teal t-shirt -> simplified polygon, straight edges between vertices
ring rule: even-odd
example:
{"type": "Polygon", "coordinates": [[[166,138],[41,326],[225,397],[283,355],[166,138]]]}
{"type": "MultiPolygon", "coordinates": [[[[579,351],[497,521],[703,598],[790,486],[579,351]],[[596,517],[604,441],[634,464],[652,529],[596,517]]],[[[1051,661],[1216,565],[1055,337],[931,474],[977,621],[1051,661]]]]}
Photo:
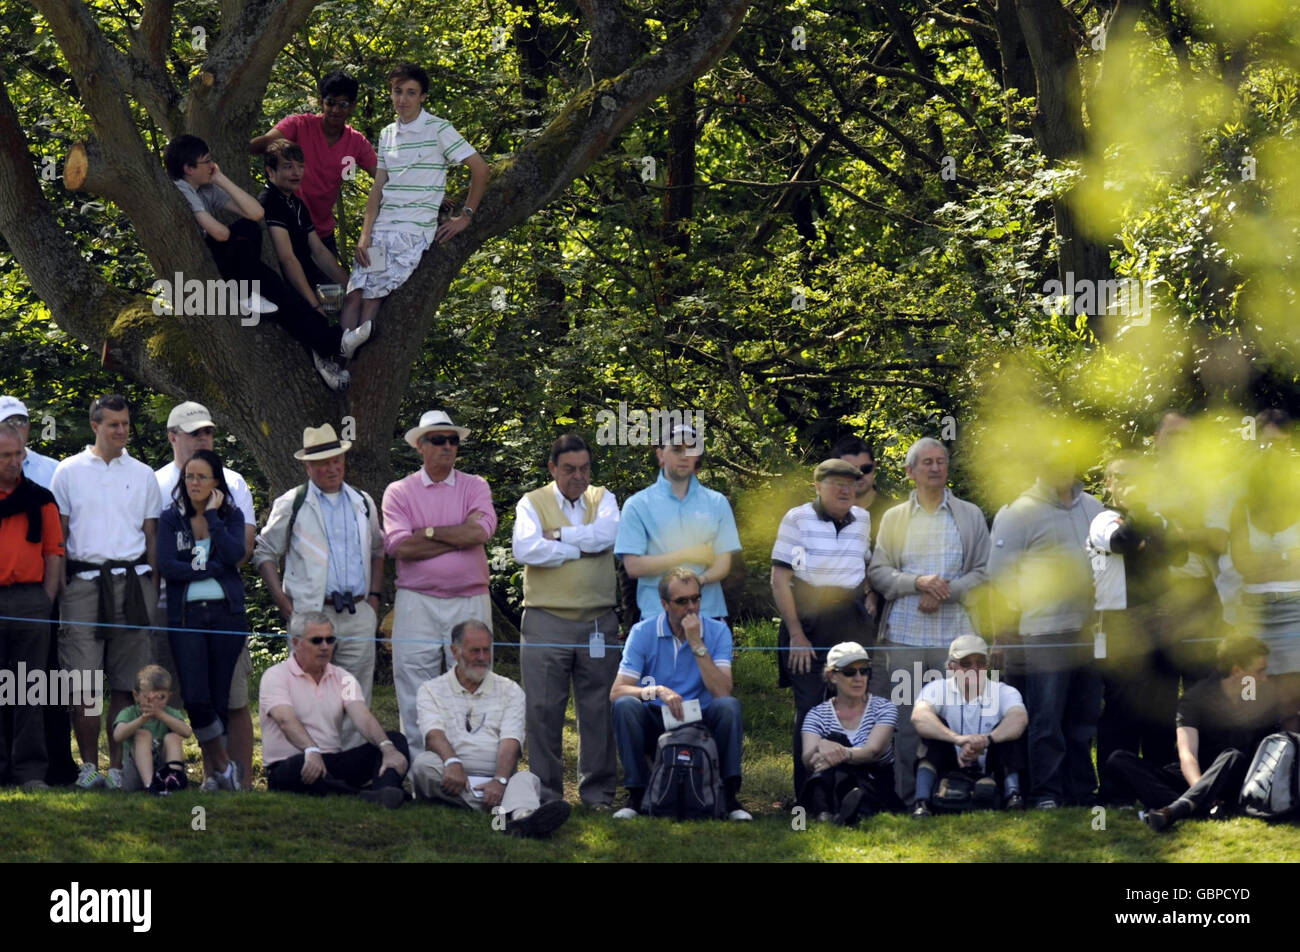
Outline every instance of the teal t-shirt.
{"type": "MultiPolygon", "coordinates": [[[[154,719],[145,723],[144,728],[150,732],[156,741],[161,741],[171,729],[160,720],[154,719]]],[[[121,711],[115,720],[114,724],[128,723],[141,716],[141,710],[138,704],[132,704],[121,711]]],[[[175,708],[165,707],[164,711],[171,716],[179,720],[184,720],[185,716],[183,712],[175,708]]]]}

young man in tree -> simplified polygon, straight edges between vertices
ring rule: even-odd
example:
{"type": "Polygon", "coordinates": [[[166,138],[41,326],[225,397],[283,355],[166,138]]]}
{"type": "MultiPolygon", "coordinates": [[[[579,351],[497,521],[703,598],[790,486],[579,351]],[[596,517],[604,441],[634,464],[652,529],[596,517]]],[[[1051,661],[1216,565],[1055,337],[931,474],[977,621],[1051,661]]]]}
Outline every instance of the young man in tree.
{"type": "Polygon", "coordinates": [[[296,290],[309,307],[325,316],[323,301],[319,299],[316,288],[320,284],[346,284],[347,275],[318,236],[306,205],[300,197],[300,189],[306,178],[303,148],[286,139],[278,139],[267,148],[265,169],[269,186],[261,192],[258,199],[265,212],[265,219],[280,266],[287,282],[296,290]]]}
{"type": "Polygon", "coordinates": [[[287,140],[300,146],[307,159],[298,194],[310,213],[312,223],[322,243],[336,260],[338,252],[333,211],[344,178],[349,178],[357,166],[374,176],[377,165],[376,153],[366,137],[346,123],[357,102],[359,88],[356,79],[341,71],[336,71],[322,79],[319,89],[321,114],[304,113],[285,116],[267,133],[250,141],[249,152],[256,154],[267,153],[276,142],[287,140]]]}
{"type": "Polygon", "coordinates": [[[487,163],[448,121],[431,115],[422,108],[428,93],[429,77],[422,68],[406,62],[395,67],[388,76],[396,120],[380,133],[378,167],[368,200],[342,317],[345,352],[350,354],[369,339],[381,302],[411,276],[433,239],[443,243],[467,228],[486,187],[489,171],[487,163]],[[460,214],[439,225],[438,214],[445,189],[447,167],[462,163],[469,166],[471,174],[469,194],[460,214]]]}
{"type": "Polygon", "coordinates": [[[340,351],[342,329],[327,322],[324,317],[310,309],[260,260],[262,206],[221,172],[203,139],[190,135],[181,135],[171,141],[163,152],[167,171],[191,208],[223,278],[258,282],[250,299],[240,303],[250,312],[265,314],[311,351],[317,371],[332,390],[341,391],[350,383],[350,376],[334,362],[340,351]],[[228,227],[216,218],[217,213],[231,209],[240,216],[228,227]]]}

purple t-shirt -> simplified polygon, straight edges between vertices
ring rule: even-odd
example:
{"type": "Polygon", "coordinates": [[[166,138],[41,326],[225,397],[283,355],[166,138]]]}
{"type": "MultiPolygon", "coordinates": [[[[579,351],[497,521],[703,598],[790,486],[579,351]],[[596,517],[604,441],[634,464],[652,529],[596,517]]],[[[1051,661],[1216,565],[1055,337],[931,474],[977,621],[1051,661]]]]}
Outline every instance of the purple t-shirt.
{"type": "Polygon", "coordinates": [[[331,234],[335,227],[333,209],[346,168],[359,166],[373,175],[377,166],[377,157],[374,149],[365,137],[348,124],[335,145],[329,145],[322,130],[323,117],[315,114],[293,114],[283,119],[274,127],[303,149],[305,161],[304,173],[298,196],[307,206],[316,230],[321,235],[331,234]]]}

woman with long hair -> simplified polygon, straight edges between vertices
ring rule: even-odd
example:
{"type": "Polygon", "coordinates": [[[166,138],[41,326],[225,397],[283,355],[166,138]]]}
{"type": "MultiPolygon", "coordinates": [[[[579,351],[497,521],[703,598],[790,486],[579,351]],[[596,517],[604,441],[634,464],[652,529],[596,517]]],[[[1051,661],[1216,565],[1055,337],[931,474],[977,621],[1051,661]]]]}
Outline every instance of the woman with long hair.
{"type": "Polygon", "coordinates": [[[244,520],[238,507],[232,505],[221,459],[212,450],[198,449],[186,464],[173,494],[173,503],[160,516],[158,551],[162,577],[166,580],[169,640],[178,670],[183,702],[198,742],[216,770],[215,778],[219,789],[237,790],[240,786],[239,769],[225,749],[230,687],[236,664],[247,637],[243,583],[238,568],[245,551],[244,520]]]}

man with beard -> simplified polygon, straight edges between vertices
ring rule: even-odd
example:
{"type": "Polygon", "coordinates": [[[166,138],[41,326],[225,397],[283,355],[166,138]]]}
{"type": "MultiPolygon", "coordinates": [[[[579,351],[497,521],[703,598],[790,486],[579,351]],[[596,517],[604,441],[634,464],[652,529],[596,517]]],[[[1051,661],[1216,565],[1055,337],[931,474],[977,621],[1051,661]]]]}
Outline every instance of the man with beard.
{"type": "Polygon", "coordinates": [[[560,798],[541,803],[542,786],[538,777],[527,771],[516,771],[524,740],[525,696],[518,684],[491,671],[492,633],[485,623],[469,618],[456,624],[451,631],[451,650],[457,664],[451,671],[423,683],[418,692],[419,727],[426,749],[416,756],[411,770],[416,797],[505,815],[505,832],[527,837],[543,837],[565,823],[571,807],[560,798]]]}

